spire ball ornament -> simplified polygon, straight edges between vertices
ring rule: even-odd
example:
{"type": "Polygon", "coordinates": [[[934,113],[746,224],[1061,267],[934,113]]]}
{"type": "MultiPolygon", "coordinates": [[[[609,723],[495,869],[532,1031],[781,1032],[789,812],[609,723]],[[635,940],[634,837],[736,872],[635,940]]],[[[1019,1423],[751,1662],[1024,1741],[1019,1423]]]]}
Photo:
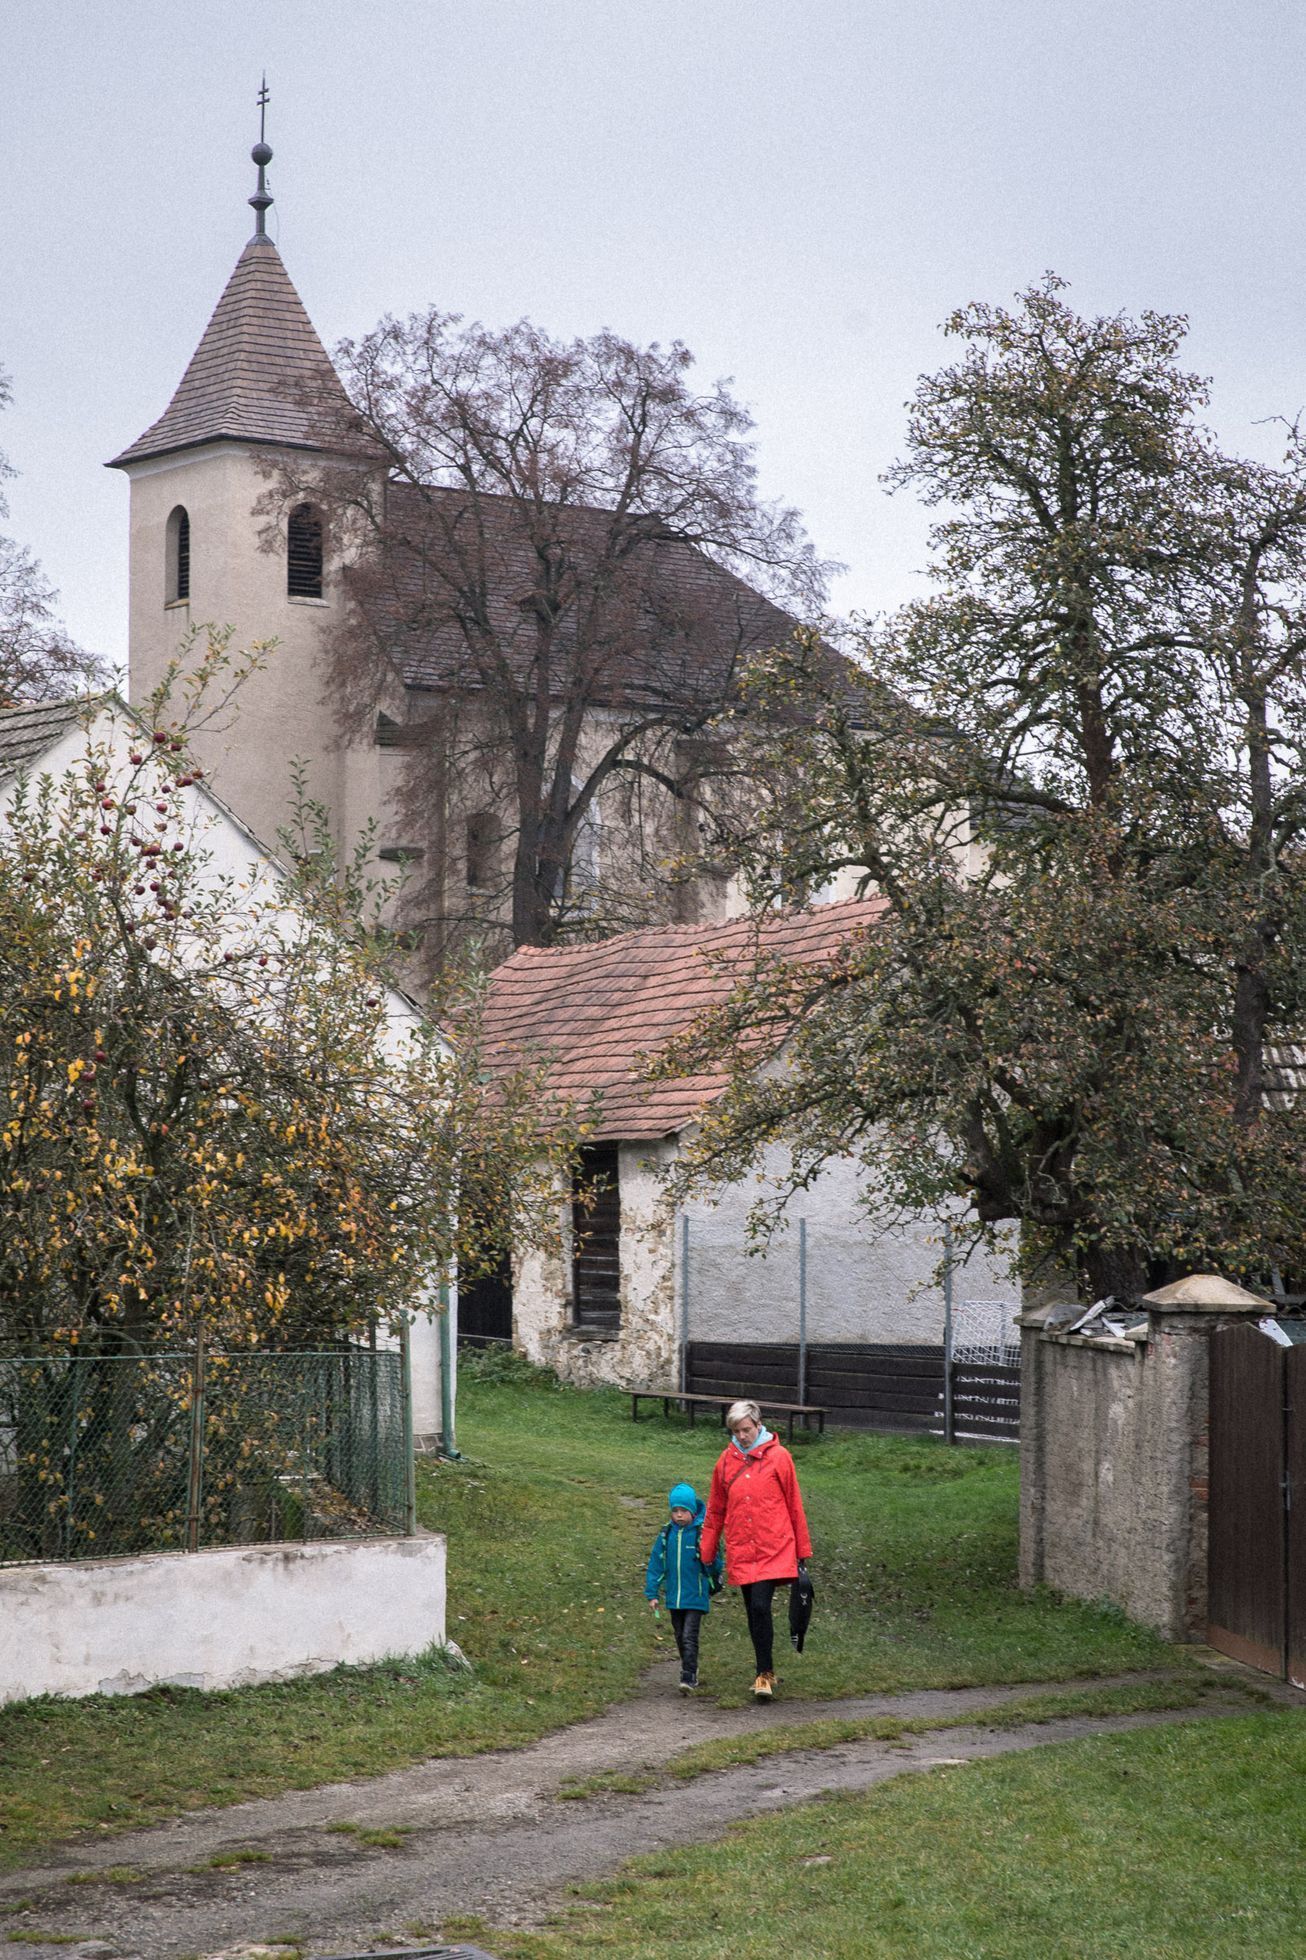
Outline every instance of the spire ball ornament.
{"type": "Polygon", "coordinates": [[[269,95],[265,75],[262,79],[258,100],[260,111],[260,136],[250,154],[258,169],[258,179],[256,193],[247,200],[256,213],[256,227],[253,242],[266,238],[265,213],[274,201],[266,187],[265,170],[274,153],[265,140],[265,115],[269,95]]]}

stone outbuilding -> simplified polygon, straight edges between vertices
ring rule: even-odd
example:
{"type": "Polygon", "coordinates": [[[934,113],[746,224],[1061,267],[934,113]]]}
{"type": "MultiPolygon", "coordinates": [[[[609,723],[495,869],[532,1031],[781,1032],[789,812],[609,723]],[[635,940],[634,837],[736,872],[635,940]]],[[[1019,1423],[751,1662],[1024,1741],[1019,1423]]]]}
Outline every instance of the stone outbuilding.
{"type": "MultiPolygon", "coordinates": [[[[932,1279],[942,1249],[942,1225],[931,1218],[879,1228],[861,1202],[862,1166],[850,1157],[826,1167],[791,1208],[804,1216],[773,1240],[765,1259],[749,1258],[748,1214],[761,1189],[751,1177],[671,1213],[663,1179],[705,1111],[727,1086],[724,1070],[650,1082],[643,1065],[706,1010],[723,1002],[758,956],[821,965],[878,922],[884,901],[869,898],[828,904],[755,922],[654,927],[582,945],[520,949],[491,976],[485,1026],[488,1063],[506,1070],[529,1058],[548,1062],[550,1093],[592,1122],[576,1191],[562,1197],[559,1242],[551,1253],[522,1248],[498,1287],[475,1284],[463,1292],[460,1331],[512,1339],[522,1352],[573,1381],[630,1385],[677,1383],[686,1360],[709,1346],[732,1350],[724,1363],[733,1380],[752,1376],[761,1346],[792,1361],[799,1341],[800,1281],[807,1341],[875,1354],[898,1344],[942,1351],[943,1295],[932,1279]]],[[[1007,1321],[1018,1297],[1007,1268],[976,1263],[967,1285],[1011,1301],[1007,1321]]],[[[782,1153],[775,1152],[762,1172],[783,1172],[782,1153]]],[[[759,1050],[759,1069],[777,1058],[759,1050]]]]}

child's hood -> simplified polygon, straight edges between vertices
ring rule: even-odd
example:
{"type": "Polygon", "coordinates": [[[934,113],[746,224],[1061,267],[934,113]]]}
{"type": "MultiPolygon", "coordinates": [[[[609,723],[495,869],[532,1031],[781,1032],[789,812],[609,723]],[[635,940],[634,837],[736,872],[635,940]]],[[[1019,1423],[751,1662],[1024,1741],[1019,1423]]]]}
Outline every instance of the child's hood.
{"type": "Polygon", "coordinates": [[[691,1512],[693,1525],[702,1524],[706,1508],[705,1502],[699,1498],[693,1486],[684,1481],[672,1487],[668,1495],[669,1509],[685,1508],[691,1512]]]}

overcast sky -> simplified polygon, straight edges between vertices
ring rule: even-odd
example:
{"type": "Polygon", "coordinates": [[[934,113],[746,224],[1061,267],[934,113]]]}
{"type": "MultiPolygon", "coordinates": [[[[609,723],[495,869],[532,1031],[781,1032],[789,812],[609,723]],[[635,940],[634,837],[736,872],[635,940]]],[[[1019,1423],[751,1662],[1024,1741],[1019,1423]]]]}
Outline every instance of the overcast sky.
{"type": "Polygon", "coordinates": [[[840,611],[884,609],[914,590],[925,554],[922,513],[877,480],[899,450],[913,380],[947,357],[938,327],[950,307],[976,297],[1000,299],[1055,267],[1085,311],[1155,307],[1191,316],[1190,364],[1214,377],[1213,421],[1229,445],[1269,456],[1277,442],[1265,419],[1306,405],[1302,201],[1303,8],[1289,0],[586,0],[168,0],[13,0],[1,30],[0,180],[6,185],[0,289],[0,356],[16,391],[0,440],[16,468],[8,529],[41,557],[75,635],[118,660],[126,656],[127,481],[101,465],[161,414],[249,232],[258,76],[268,70],[273,237],[324,341],[364,331],[382,314],[436,305],[499,325],[526,314],[561,335],[610,327],[634,339],[685,339],[707,379],[728,374],[757,419],[764,489],[799,505],[821,552],[848,564],[833,593],[840,611]]]}

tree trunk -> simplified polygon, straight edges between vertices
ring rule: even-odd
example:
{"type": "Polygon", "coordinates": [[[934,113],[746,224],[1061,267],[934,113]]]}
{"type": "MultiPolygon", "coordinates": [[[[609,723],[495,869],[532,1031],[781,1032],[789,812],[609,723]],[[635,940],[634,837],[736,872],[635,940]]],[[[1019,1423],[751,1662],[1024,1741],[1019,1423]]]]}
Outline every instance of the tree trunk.
{"type": "Polygon", "coordinates": [[[1112,1296],[1121,1304],[1133,1302],[1150,1289],[1146,1251],[1138,1247],[1106,1247],[1097,1245],[1086,1248],[1081,1256],[1081,1273],[1093,1300],[1112,1296]]]}

